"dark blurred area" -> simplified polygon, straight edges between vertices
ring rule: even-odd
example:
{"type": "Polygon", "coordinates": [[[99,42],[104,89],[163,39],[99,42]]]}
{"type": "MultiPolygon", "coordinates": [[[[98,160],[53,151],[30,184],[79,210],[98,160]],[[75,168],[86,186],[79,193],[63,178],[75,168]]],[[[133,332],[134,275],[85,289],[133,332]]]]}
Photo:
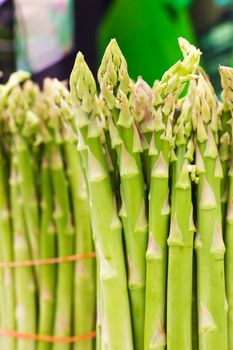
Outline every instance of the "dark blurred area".
{"type": "Polygon", "coordinates": [[[203,64],[216,88],[219,89],[218,65],[233,65],[233,0],[227,0],[94,0],[47,0],[47,2],[35,2],[31,0],[0,0],[0,69],[3,73],[2,81],[6,80],[11,72],[17,69],[25,69],[30,70],[34,79],[41,84],[45,76],[57,77],[62,80],[68,79],[72,68],[77,51],[82,51],[89,66],[95,75],[105,48],[112,37],[116,38],[127,60],[130,74],[133,79],[140,75],[151,84],[163,74],[168,67],[181,57],[177,42],[177,37],[182,36],[201,48],[203,55],[203,64]]]}

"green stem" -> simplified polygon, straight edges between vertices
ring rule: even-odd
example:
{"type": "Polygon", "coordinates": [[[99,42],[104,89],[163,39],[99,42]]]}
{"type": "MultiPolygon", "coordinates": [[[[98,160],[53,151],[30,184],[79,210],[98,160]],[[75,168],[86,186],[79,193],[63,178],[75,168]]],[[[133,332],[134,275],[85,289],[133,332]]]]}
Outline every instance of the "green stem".
{"type": "MultiPolygon", "coordinates": [[[[0,252],[1,262],[9,262],[13,261],[13,242],[12,229],[10,219],[9,194],[9,185],[7,179],[7,173],[6,168],[8,164],[4,161],[4,157],[3,153],[0,153],[0,214],[0,239],[1,243],[0,252]]],[[[14,282],[14,273],[12,269],[8,268],[0,271],[1,277],[1,311],[2,315],[1,320],[1,325],[2,327],[10,330],[14,330],[16,326],[15,319],[15,297],[14,293],[15,289],[14,282]]],[[[1,337],[1,345],[3,349],[10,350],[15,350],[16,343],[15,339],[8,337],[1,337]]]]}
{"type": "Polygon", "coordinates": [[[105,318],[105,331],[102,327],[102,348],[103,346],[103,340],[107,343],[110,348],[114,350],[123,349],[133,349],[132,342],[127,288],[126,287],[126,275],[123,252],[121,226],[117,215],[110,179],[106,168],[99,180],[97,170],[95,167],[97,162],[106,166],[102,148],[102,146],[98,140],[93,138],[88,140],[89,151],[88,172],[90,200],[92,204],[91,211],[93,232],[96,240],[98,254],[100,261],[100,282],[103,300],[103,304],[104,314],[102,320],[105,318]],[[111,307],[115,304],[115,308],[111,307]]]}
{"type": "MultiPolygon", "coordinates": [[[[15,282],[16,304],[16,331],[23,333],[35,334],[37,330],[36,323],[36,311],[35,288],[35,283],[32,267],[17,267],[15,270],[15,282]]],[[[22,198],[19,189],[19,184],[18,161],[16,156],[12,155],[11,164],[10,190],[12,221],[14,240],[14,260],[19,261],[30,260],[31,258],[27,237],[26,226],[24,220],[22,198]]],[[[27,339],[18,339],[17,344],[17,350],[35,350],[36,346],[35,341],[27,339]]]]}
{"type": "Polygon", "coordinates": [[[97,311],[96,330],[97,335],[96,336],[96,350],[103,350],[101,349],[102,343],[102,322],[103,308],[101,287],[100,278],[99,279],[100,273],[100,265],[99,260],[97,255],[96,274],[96,289],[97,293],[96,298],[97,311]]]}
{"type": "Polygon", "coordinates": [[[210,350],[227,349],[227,315],[225,291],[224,272],[224,245],[222,240],[221,219],[221,196],[220,183],[221,179],[215,177],[216,160],[208,157],[204,157],[205,148],[205,144],[200,144],[200,151],[204,160],[205,172],[199,175],[199,182],[197,188],[197,209],[198,235],[196,239],[197,263],[198,304],[199,322],[199,346],[200,350],[210,350]]]}
{"type": "Polygon", "coordinates": [[[151,156],[151,166],[153,170],[151,174],[149,198],[149,240],[146,258],[147,262],[146,285],[146,299],[145,322],[145,333],[144,346],[145,350],[160,349],[165,349],[166,344],[165,327],[166,286],[167,274],[167,244],[169,217],[170,212],[169,199],[169,143],[165,140],[161,140],[162,132],[155,132],[154,145],[158,151],[157,155],[151,156]]]}
{"type": "Polygon", "coordinates": [[[190,176],[188,168],[190,162],[185,158],[186,150],[186,145],[180,145],[177,150],[177,159],[172,165],[172,185],[171,208],[171,220],[170,231],[168,239],[169,252],[168,259],[168,279],[167,302],[167,348],[171,350],[179,349],[192,350],[192,275],[193,253],[193,235],[195,228],[193,224],[193,213],[190,176]]]}
{"type": "Polygon", "coordinates": [[[228,304],[228,350],[233,350],[233,282],[232,278],[233,272],[233,159],[231,162],[231,167],[229,173],[229,180],[228,201],[226,221],[225,235],[226,253],[225,259],[226,279],[226,293],[228,304]]]}
{"type": "MultiPolygon", "coordinates": [[[[33,259],[39,259],[39,219],[38,204],[36,194],[36,189],[34,176],[32,162],[28,146],[26,142],[20,134],[16,134],[15,137],[16,150],[18,158],[18,169],[20,177],[20,190],[22,194],[22,206],[25,219],[26,228],[28,233],[28,237],[30,245],[31,255],[33,259]]],[[[38,272],[38,269],[35,270],[38,272]]]]}
{"type": "MultiPolygon", "coordinates": [[[[51,157],[50,161],[52,184],[54,196],[54,205],[55,209],[54,218],[56,226],[56,230],[58,235],[58,257],[64,257],[74,255],[74,231],[72,223],[70,205],[70,201],[66,177],[65,175],[63,161],[61,151],[59,145],[53,144],[51,148],[51,157]]],[[[73,297],[73,263],[66,263],[68,262],[59,264],[58,269],[56,293],[56,307],[55,314],[54,335],[62,337],[66,337],[71,335],[72,329],[71,325],[72,309],[73,305],[72,301],[73,297]]],[[[55,343],[53,346],[53,350],[70,350],[70,344],[66,343],[55,343]]]]}
{"type": "MultiPolygon", "coordinates": [[[[56,240],[53,216],[53,195],[51,177],[51,172],[49,168],[50,150],[48,145],[44,146],[41,169],[41,218],[40,241],[40,255],[41,259],[46,259],[56,257],[56,240]]],[[[40,282],[39,311],[39,335],[52,335],[53,330],[55,307],[56,265],[45,265],[40,267],[40,282]]],[[[50,343],[44,342],[38,342],[38,350],[51,350],[52,346],[50,343]]]]}
{"type": "Polygon", "coordinates": [[[147,229],[146,206],[145,185],[142,172],[140,153],[133,152],[133,145],[134,131],[132,127],[126,129],[118,125],[118,131],[123,143],[117,150],[121,181],[120,188],[122,201],[125,211],[122,216],[126,249],[128,272],[128,285],[130,297],[132,321],[133,325],[134,343],[135,350],[143,348],[144,336],[145,298],[146,263],[145,259],[147,244],[147,229]],[[130,160],[134,165],[134,169],[130,169],[130,160]]]}

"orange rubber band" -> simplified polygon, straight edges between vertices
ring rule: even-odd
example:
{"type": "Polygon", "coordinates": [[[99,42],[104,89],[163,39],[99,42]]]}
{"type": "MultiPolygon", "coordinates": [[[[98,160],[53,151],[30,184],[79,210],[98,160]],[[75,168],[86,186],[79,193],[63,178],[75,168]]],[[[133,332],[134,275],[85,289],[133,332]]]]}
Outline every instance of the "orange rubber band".
{"type": "Polygon", "coordinates": [[[9,268],[24,267],[35,266],[46,265],[62,263],[70,262],[74,262],[86,259],[95,258],[97,253],[93,252],[88,252],[90,253],[85,253],[78,255],[74,255],[65,257],[61,257],[44,259],[32,260],[20,261],[4,262],[0,262],[0,268],[9,268]]]}
{"type": "Polygon", "coordinates": [[[88,340],[92,339],[96,337],[96,331],[91,332],[83,335],[70,337],[59,337],[55,336],[39,335],[33,334],[21,333],[2,328],[0,328],[0,336],[7,336],[18,339],[23,339],[53,343],[73,343],[81,341],[88,340]]]}

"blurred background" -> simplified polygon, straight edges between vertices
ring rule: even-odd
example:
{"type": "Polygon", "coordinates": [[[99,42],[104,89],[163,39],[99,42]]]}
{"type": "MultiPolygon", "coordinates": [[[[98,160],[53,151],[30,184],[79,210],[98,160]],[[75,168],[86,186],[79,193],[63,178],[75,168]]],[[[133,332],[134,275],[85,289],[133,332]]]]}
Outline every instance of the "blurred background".
{"type": "Polygon", "coordinates": [[[150,84],[161,77],[165,70],[181,57],[177,42],[178,36],[183,36],[191,42],[201,48],[203,53],[202,62],[218,92],[219,87],[218,66],[223,65],[233,66],[233,0],[69,0],[0,0],[0,70],[3,74],[0,79],[3,83],[13,70],[22,69],[30,71],[34,79],[40,83],[45,76],[56,77],[63,80],[69,77],[77,51],[82,51],[92,71],[96,75],[99,63],[105,48],[112,37],[116,38],[127,60],[131,77],[136,79],[139,74],[150,84]]]}

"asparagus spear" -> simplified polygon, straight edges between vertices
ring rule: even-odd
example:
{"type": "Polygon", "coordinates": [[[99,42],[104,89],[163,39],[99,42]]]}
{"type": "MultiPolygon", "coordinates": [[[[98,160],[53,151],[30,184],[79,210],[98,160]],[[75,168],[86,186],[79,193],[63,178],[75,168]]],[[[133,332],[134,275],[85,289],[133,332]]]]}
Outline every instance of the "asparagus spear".
{"type": "Polygon", "coordinates": [[[232,206],[233,200],[233,160],[231,155],[231,166],[228,174],[229,180],[228,201],[227,212],[226,223],[225,234],[226,254],[225,261],[225,265],[226,273],[225,271],[226,285],[226,293],[228,305],[228,350],[233,350],[233,337],[232,333],[233,327],[233,320],[232,316],[233,312],[233,288],[232,284],[233,262],[233,244],[232,240],[233,224],[232,206]]]}
{"type": "Polygon", "coordinates": [[[130,297],[134,342],[134,349],[143,349],[144,336],[143,332],[144,326],[145,300],[145,282],[146,262],[145,258],[147,242],[147,227],[145,187],[140,156],[141,148],[141,144],[137,128],[134,122],[134,117],[130,110],[130,100],[131,88],[125,60],[115,40],[112,40],[108,46],[103,57],[101,65],[99,69],[98,76],[102,95],[111,113],[109,123],[109,128],[112,139],[112,148],[116,147],[120,177],[120,188],[122,204],[125,210],[122,217],[126,245],[126,249],[128,272],[128,285],[130,297]],[[119,143],[115,147],[114,133],[118,133],[119,143]]]}
{"type": "Polygon", "coordinates": [[[25,222],[30,246],[31,257],[35,259],[39,257],[39,217],[37,197],[35,188],[35,182],[32,163],[32,155],[29,147],[28,138],[37,128],[39,124],[39,120],[37,116],[22,106],[21,101],[25,98],[23,90],[18,87],[13,90],[8,98],[10,107],[11,105],[15,105],[16,111],[10,112],[9,122],[9,126],[12,136],[12,141],[15,145],[15,152],[17,153],[18,163],[19,181],[20,191],[22,195],[22,200],[23,214],[25,218],[25,222]]]}
{"type": "MultiPolygon", "coordinates": [[[[51,176],[51,172],[49,168],[50,152],[50,145],[44,145],[43,155],[41,167],[41,218],[40,241],[40,255],[41,259],[52,258],[56,256],[56,246],[55,225],[53,217],[53,196],[51,176]]],[[[45,265],[40,267],[40,284],[39,307],[39,324],[38,329],[40,335],[51,335],[53,331],[55,308],[55,297],[56,275],[56,265],[45,265]]],[[[38,342],[38,350],[50,350],[53,346],[49,343],[45,342],[38,342]]]]}
{"type": "MultiPolygon", "coordinates": [[[[0,248],[0,256],[2,262],[8,262],[13,261],[13,243],[12,228],[10,220],[9,192],[9,187],[7,179],[8,173],[9,172],[5,170],[8,168],[8,164],[4,160],[5,156],[1,148],[0,157],[0,239],[1,243],[0,248]]],[[[14,292],[15,288],[14,283],[14,274],[12,269],[8,268],[0,271],[1,275],[1,315],[2,313],[1,322],[1,327],[6,329],[10,329],[14,330],[16,325],[15,320],[15,297],[14,292]]],[[[16,350],[16,344],[15,339],[8,337],[1,337],[1,348],[8,350],[16,350]]]]}
{"type": "Polygon", "coordinates": [[[93,76],[87,66],[81,53],[80,52],[77,56],[70,80],[71,92],[71,96],[75,112],[76,122],[78,130],[78,148],[81,153],[88,183],[88,188],[90,199],[90,209],[93,232],[100,264],[100,288],[103,301],[104,313],[101,318],[102,320],[102,349],[108,348],[112,350],[129,349],[133,349],[129,302],[127,290],[125,265],[122,241],[121,224],[117,212],[105,155],[101,141],[102,130],[100,128],[99,119],[98,100],[96,94],[96,88],[93,76]]]}
{"type": "Polygon", "coordinates": [[[232,318],[233,312],[233,285],[232,281],[233,265],[233,242],[232,238],[233,232],[233,213],[232,215],[233,207],[233,164],[232,149],[231,152],[231,164],[228,175],[229,181],[228,197],[227,208],[226,225],[225,230],[225,241],[226,247],[225,266],[226,290],[226,294],[228,305],[228,350],[232,350],[233,348],[233,316],[232,318]]]}
{"type": "MultiPolygon", "coordinates": [[[[50,162],[52,178],[52,183],[54,194],[54,202],[55,209],[54,218],[58,235],[58,256],[63,257],[73,255],[74,251],[73,242],[74,244],[74,231],[70,210],[69,195],[67,185],[67,180],[65,176],[64,167],[60,146],[54,143],[51,148],[51,158],[50,162]]],[[[55,316],[54,335],[63,337],[71,335],[71,328],[72,303],[73,293],[73,263],[63,263],[58,266],[58,275],[56,297],[56,305],[55,316]]],[[[56,343],[52,346],[54,350],[66,350],[70,349],[70,344],[66,343],[56,343]]]]}
{"type": "Polygon", "coordinates": [[[199,333],[199,349],[208,350],[227,349],[227,309],[225,291],[224,266],[224,258],[225,248],[222,236],[221,197],[221,188],[222,168],[219,156],[218,147],[219,105],[216,97],[214,94],[213,89],[204,73],[200,70],[197,81],[191,83],[193,86],[193,110],[192,117],[193,127],[195,131],[196,145],[195,149],[196,155],[196,164],[199,181],[197,187],[197,213],[198,231],[195,242],[197,257],[197,275],[198,297],[199,333]]]}
{"type": "Polygon", "coordinates": [[[171,205],[171,218],[170,231],[168,239],[169,252],[168,257],[168,279],[167,312],[167,346],[169,350],[178,349],[192,349],[192,282],[193,248],[193,236],[195,229],[193,221],[193,214],[191,180],[190,174],[193,168],[190,164],[193,160],[194,147],[191,132],[191,124],[190,117],[191,105],[189,99],[183,98],[181,109],[181,113],[174,127],[176,149],[175,150],[177,159],[172,164],[172,182],[171,205]]]}
{"type": "Polygon", "coordinates": [[[228,174],[228,184],[227,209],[225,227],[225,242],[226,246],[225,265],[226,290],[226,294],[228,305],[228,350],[233,350],[233,283],[232,279],[233,269],[233,142],[232,144],[233,136],[233,122],[232,118],[233,102],[232,86],[233,76],[233,69],[226,67],[220,67],[220,71],[222,86],[223,88],[222,97],[224,108],[224,113],[228,118],[228,125],[224,126],[228,129],[226,138],[229,138],[230,149],[226,148],[224,153],[225,155],[224,159],[229,159],[230,154],[230,166],[228,174]],[[229,115],[231,116],[229,120],[229,115]]]}
{"type": "MultiPolygon", "coordinates": [[[[16,304],[16,331],[23,333],[36,334],[36,311],[35,288],[35,283],[32,268],[30,267],[18,267],[15,271],[15,282],[16,304]]],[[[22,201],[19,188],[18,160],[14,148],[12,151],[11,164],[10,187],[11,206],[14,242],[13,246],[14,248],[14,257],[15,261],[19,261],[30,260],[30,253],[27,238],[26,228],[23,214],[22,201]]],[[[19,339],[17,342],[17,350],[32,350],[36,349],[35,341],[27,339],[19,339]]]]}
{"type": "Polygon", "coordinates": [[[35,186],[35,182],[33,174],[32,161],[29,149],[26,141],[20,133],[15,134],[16,151],[19,161],[18,165],[19,169],[20,179],[20,190],[22,194],[23,206],[23,210],[31,248],[31,253],[33,258],[35,259],[39,258],[39,224],[38,203],[36,195],[35,186]]]}

